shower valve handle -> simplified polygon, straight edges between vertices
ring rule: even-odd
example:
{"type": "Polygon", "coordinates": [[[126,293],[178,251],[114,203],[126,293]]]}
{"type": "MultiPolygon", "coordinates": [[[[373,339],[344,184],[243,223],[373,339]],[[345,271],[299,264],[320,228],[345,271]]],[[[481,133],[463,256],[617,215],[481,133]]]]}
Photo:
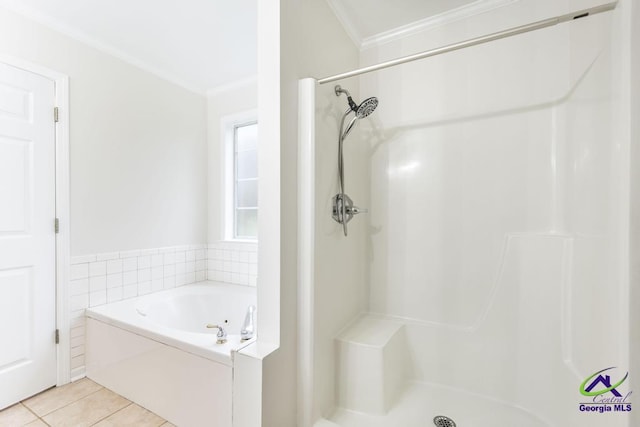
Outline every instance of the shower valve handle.
{"type": "Polygon", "coordinates": [[[355,215],[358,214],[364,213],[368,213],[368,209],[366,208],[362,208],[355,206],[350,206],[352,207],[347,207],[346,210],[347,214],[355,215]]]}
{"type": "Polygon", "coordinates": [[[332,218],[340,224],[342,224],[344,235],[347,236],[347,223],[357,214],[364,213],[368,213],[367,209],[354,206],[350,197],[342,192],[334,196],[332,200],[332,218]]]}

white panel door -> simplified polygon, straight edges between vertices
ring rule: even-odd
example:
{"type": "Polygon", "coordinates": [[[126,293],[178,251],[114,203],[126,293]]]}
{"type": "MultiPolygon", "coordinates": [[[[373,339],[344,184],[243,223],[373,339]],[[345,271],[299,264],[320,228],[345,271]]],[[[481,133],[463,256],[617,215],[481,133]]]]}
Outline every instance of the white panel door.
{"type": "Polygon", "coordinates": [[[55,243],[54,219],[55,215],[55,126],[53,115],[55,89],[54,82],[41,76],[0,63],[0,409],[39,392],[56,384],[55,303],[56,288],[55,243]]]}

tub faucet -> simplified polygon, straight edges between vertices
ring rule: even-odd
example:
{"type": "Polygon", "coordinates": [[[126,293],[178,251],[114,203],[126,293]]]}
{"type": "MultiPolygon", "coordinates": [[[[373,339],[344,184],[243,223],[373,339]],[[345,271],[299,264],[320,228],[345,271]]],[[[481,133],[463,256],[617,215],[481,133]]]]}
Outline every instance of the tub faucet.
{"type": "MultiPolygon", "coordinates": [[[[216,344],[223,344],[227,342],[227,334],[222,325],[206,324],[206,328],[212,329],[210,328],[217,328],[218,330],[216,337],[217,337],[216,344]]],[[[229,321],[225,321],[226,324],[229,321]]]]}
{"type": "Polygon", "coordinates": [[[251,339],[255,333],[255,314],[256,308],[254,305],[250,305],[247,310],[245,318],[241,331],[241,340],[244,341],[251,339]]]}

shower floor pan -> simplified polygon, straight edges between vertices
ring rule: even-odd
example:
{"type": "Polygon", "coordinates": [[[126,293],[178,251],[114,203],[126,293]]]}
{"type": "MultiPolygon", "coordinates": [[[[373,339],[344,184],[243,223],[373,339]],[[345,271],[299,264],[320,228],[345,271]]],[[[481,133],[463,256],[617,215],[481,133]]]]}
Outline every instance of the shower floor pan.
{"type": "Polygon", "coordinates": [[[485,427],[506,426],[529,427],[546,427],[550,425],[526,410],[480,396],[453,389],[435,385],[420,383],[410,383],[386,415],[371,415],[338,408],[331,418],[316,424],[316,427],[338,427],[425,427],[434,426],[433,421],[434,417],[441,415],[449,417],[460,427],[485,427]]]}

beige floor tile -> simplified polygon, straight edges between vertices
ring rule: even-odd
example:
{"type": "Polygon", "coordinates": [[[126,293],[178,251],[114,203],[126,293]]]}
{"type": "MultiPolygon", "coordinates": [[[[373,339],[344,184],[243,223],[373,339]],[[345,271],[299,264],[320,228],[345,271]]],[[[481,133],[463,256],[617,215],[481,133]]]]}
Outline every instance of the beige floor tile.
{"type": "Polygon", "coordinates": [[[158,427],[164,424],[165,420],[153,413],[135,404],[131,404],[98,423],[95,427],[158,427]]]}
{"type": "Polygon", "coordinates": [[[48,427],[47,424],[40,419],[36,419],[36,420],[25,425],[24,427],[48,427]]]}
{"type": "Polygon", "coordinates": [[[72,403],[101,389],[103,387],[88,379],[84,378],[75,382],[59,387],[53,388],[37,395],[23,402],[26,406],[39,416],[42,417],[54,411],[72,403]]]}
{"type": "Polygon", "coordinates": [[[176,427],[176,426],[168,422],[167,422],[163,424],[162,423],[161,427],[176,427]]]}
{"type": "Polygon", "coordinates": [[[46,423],[53,427],[87,427],[94,424],[130,404],[130,402],[124,398],[104,388],[64,407],[53,412],[42,418],[46,423]]]}
{"type": "Polygon", "coordinates": [[[0,412],[0,426],[23,426],[37,419],[35,415],[20,403],[18,403],[0,412]]]}

